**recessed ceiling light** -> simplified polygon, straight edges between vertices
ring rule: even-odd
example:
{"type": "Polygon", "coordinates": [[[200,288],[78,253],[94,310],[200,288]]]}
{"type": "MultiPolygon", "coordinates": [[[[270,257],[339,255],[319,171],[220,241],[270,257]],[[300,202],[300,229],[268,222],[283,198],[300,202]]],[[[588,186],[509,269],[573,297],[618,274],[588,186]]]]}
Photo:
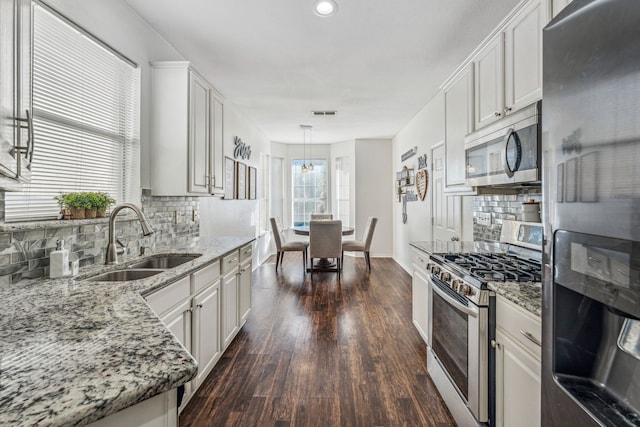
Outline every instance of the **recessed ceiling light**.
{"type": "Polygon", "coordinates": [[[336,2],[333,0],[316,0],[314,4],[314,11],[318,16],[325,17],[329,16],[335,13],[338,7],[336,2]]]}

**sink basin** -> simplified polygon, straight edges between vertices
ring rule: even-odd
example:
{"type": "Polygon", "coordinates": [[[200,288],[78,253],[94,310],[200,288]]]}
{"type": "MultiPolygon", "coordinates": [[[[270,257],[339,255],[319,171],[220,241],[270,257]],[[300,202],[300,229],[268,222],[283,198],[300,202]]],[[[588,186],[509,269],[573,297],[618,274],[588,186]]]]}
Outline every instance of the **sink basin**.
{"type": "Polygon", "coordinates": [[[193,260],[201,256],[200,254],[178,254],[174,255],[164,255],[154,256],[144,260],[129,265],[128,268],[133,269],[167,269],[172,268],[193,260]]]}
{"type": "Polygon", "coordinates": [[[128,281],[141,279],[149,277],[163,272],[165,270],[139,269],[128,269],[124,270],[118,270],[109,272],[96,276],[87,279],[87,281],[128,281]]]}

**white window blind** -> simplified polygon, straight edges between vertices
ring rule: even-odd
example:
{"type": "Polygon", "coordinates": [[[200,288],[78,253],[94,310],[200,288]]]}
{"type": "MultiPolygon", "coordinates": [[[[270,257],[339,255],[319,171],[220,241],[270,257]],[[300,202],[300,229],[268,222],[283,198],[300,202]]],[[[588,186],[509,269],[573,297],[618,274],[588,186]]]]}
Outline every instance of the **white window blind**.
{"type": "Polygon", "coordinates": [[[53,197],[62,192],[83,191],[106,191],[119,202],[127,201],[136,202],[140,201],[139,142],[139,69],[83,31],[44,7],[36,4],[34,11],[34,24],[33,105],[35,142],[32,169],[32,179],[22,192],[5,193],[5,221],[13,221],[56,218],[59,208],[53,197]]]}

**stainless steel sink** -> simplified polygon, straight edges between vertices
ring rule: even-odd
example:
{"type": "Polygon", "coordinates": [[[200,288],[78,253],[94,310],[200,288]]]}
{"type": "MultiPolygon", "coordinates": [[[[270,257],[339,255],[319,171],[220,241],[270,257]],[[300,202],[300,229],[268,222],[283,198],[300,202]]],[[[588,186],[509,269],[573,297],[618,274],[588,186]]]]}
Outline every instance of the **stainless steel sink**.
{"type": "Polygon", "coordinates": [[[158,274],[163,272],[165,270],[155,269],[157,270],[149,269],[126,269],[124,270],[118,270],[105,273],[86,279],[88,281],[128,281],[142,279],[158,274]]]}
{"type": "Polygon", "coordinates": [[[128,265],[128,268],[133,269],[170,269],[202,256],[199,254],[176,254],[174,255],[161,255],[153,256],[144,260],[128,265]]]}

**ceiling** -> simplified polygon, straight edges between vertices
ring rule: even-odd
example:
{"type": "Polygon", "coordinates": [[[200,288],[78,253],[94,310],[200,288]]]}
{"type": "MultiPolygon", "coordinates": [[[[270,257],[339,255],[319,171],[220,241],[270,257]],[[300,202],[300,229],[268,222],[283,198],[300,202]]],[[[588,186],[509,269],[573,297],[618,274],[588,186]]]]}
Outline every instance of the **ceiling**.
{"type": "Polygon", "coordinates": [[[437,92],[442,83],[519,1],[515,0],[337,0],[339,9],[332,17],[317,17],[312,10],[314,0],[126,0],[155,30],[167,40],[230,101],[234,103],[270,140],[288,143],[302,143],[301,124],[313,125],[312,143],[330,143],[354,139],[393,137],[437,92]],[[337,110],[337,116],[314,117],[312,110],[337,110]]]}

